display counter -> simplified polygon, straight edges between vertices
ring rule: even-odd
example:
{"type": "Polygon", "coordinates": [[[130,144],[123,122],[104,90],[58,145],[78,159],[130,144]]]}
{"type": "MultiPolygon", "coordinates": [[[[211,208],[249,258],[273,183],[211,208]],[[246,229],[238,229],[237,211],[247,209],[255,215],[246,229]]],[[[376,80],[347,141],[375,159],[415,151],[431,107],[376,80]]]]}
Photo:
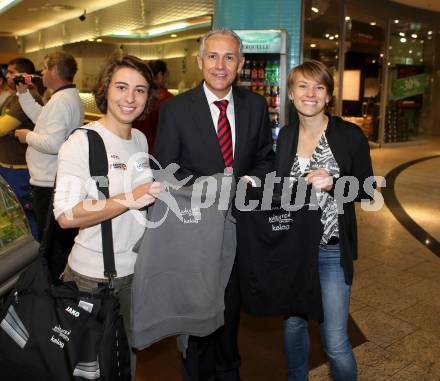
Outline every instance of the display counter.
{"type": "Polygon", "coordinates": [[[28,223],[21,205],[8,185],[0,175],[0,297],[12,288],[21,272],[38,256],[38,251],[39,245],[34,239],[29,228],[28,223]]]}

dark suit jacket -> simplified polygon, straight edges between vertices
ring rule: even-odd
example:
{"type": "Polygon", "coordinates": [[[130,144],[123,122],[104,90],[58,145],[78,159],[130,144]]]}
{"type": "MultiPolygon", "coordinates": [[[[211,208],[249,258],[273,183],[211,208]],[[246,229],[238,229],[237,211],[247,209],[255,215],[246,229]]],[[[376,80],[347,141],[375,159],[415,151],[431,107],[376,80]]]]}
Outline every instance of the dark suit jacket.
{"type": "MultiPolygon", "coordinates": [[[[354,176],[359,182],[359,189],[355,202],[364,199],[372,199],[371,194],[366,193],[363,186],[366,179],[373,175],[369,145],[367,140],[361,129],[357,125],[329,115],[330,119],[326,132],[326,137],[336,161],[340,169],[340,176],[354,176]]],[[[353,276],[353,260],[357,258],[357,227],[354,201],[343,204],[344,213],[338,215],[339,230],[340,238],[341,260],[344,271],[346,283],[351,285],[353,276]]],[[[296,123],[283,127],[280,131],[277,143],[277,152],[275,162],[275,169],[278,177],[289,177],[297,149],[299,132],[299,119],[296,123]]]]}
{"type": "MultiPolygon", "coordinates": [[[[172,163],[176,163],[181,167],[175,176],[180,180],[190,175],[197,177],[210,175],[223,172],[224,164],[209,107],[202,84],[195,88],[173,98],[164,103],[160,110],[157,136],[153,155],[163,168],[172,163]]],[[[265,174],[270,171],[273,164],[273,155],[271,133],[266,101],[259,95],[238,87],[233,87],[233,93],[235,116],[235,131],[234,174],[237,178],[244,175],[252,175],[264,178],[265,174]]]]}

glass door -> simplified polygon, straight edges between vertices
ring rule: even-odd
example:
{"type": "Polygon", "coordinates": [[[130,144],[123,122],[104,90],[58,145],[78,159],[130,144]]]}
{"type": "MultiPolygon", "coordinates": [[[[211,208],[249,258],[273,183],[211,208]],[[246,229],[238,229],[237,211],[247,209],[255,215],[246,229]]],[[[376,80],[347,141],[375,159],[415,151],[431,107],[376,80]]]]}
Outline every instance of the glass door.
{"type": "Polygon", "coordinates": [[[435,78],[438,74],[435,62],[435,26],[399,19],[390,20],[390,43],[388,55],[388,96],[386,104],[386,113],[383,139],[384,143],[397,143],[420,139],[429,135],[432,129],[432,123],[434,112],[433,101],[435,93],[434,88],[435,78]]]}

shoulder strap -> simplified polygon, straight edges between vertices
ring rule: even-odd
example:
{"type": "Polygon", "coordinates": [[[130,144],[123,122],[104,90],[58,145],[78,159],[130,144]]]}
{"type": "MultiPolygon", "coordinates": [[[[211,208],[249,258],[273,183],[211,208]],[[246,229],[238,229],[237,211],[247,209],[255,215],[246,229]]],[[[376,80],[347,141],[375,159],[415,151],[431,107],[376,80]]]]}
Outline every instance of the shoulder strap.
{"type": "MultiPolygon", "coordinates": [[[[95,181],[100,195],[104,195],[105,198],[109,198],[108,163],[106,149],[103,141],[100,135],[96,131],[88,129],[84,129],[87,133],[89,145],[89,162],[90,174],[95,181]]],[[[112,228],[112,223],[110,219],[101,222],[103,256],[104,262],[104,276],[108,278],[110,283],[110,287],[112,287],[112,281],[117,275],[115,267],[112,228]]]]}

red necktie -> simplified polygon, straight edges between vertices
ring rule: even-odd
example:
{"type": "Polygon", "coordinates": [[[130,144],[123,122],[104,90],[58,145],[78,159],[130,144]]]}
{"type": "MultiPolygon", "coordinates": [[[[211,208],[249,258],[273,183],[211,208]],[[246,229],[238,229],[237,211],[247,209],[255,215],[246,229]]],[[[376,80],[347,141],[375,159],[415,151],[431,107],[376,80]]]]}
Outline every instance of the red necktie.
{"type": "Polygon", "coordinates": [[[217,130],[217,134],[221,151],[224,161],[225,167],[233,167],[233,157],[232,134],[231,127],[226,112],[229,101],[227,100],[214,101],[214,104],[220,109],[220,114],[218,119],[217,130]]]}

